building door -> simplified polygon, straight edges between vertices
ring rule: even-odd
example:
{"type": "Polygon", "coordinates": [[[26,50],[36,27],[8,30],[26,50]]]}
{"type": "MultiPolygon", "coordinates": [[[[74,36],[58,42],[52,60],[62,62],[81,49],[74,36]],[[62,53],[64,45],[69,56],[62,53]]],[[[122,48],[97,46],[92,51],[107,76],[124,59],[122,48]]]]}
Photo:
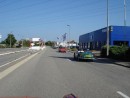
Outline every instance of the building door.
{"type": "Polygon", "coordinates": [[[90,50],[94,49],[93,48],[93,44],[94,43],[90,42],[90,50]]]}

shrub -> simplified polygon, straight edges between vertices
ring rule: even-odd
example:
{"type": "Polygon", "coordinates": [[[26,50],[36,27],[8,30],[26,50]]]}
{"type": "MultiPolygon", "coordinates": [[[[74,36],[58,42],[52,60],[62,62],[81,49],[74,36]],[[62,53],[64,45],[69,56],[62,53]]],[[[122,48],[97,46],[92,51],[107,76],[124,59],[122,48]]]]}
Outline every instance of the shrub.
{"type": "Polygon", "coordinates": [[[6,45],[4,44],[0,44],[0,48],[6,48],[6,45]]]}
{"type": "Polygon", "coordinates": [[[130,46],[126,53],[127,55],[127,59],[130,60],[130,46]]]}
{"type": "Polygon", "coordinates": [[[77,51],[77,48],[72,48],[69,50],[73,51],[77,51]]]}
{"type": "Polygon", "coordinates": [[[108,53],[110,53],[109,57],[117,59],[125,59],[126,57],[126,52],[128,49],[128,47],[124,46],[113,46],[111,47],[110,48],[110,52],[108,53]]]}
{"type": "Polygon", "coordinates": [[[101,57],[106,57],[107,49],[106,45],[105,47],[104,45],[101,49],[101,57]]]}
{"type": "MultiPolygon", "coordinates": [[[[130,57],[130,48],[129,48],[126,46],[110,46],[109,52],[109,56],[110,58],[119,59],[124,59],[128,58],[129,55],[130,57]]],[[[101,55],[102,57],[106,57],[106,53],[107,49],[106,46],[103,46],[101,51],[101,55]]]]}

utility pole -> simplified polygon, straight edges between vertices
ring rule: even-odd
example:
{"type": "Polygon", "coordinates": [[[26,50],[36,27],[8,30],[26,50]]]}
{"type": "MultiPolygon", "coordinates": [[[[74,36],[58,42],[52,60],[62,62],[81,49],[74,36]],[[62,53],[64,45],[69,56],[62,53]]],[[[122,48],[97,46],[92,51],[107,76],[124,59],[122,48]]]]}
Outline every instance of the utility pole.
{"type": "Polygon", "coordinates": [[[69,28],[69,50],[70,48],[70,27],[72,26],[68,25],[67,25],[69,28]]]}
{"type": "Polygon", "coordinates": [[[109,56],[109,4],[108,0],[107,1],[107,56],[109,56]]]}
{"type": "Polygon", "coordinates": [[[124,0],[124,45],[125,45],[126,33],[126,0],[124,0]]]}
{"type": "Polygon", "coordinates": [[[126,26],[126,0],[124,0],[124,26],[126,26]]]}

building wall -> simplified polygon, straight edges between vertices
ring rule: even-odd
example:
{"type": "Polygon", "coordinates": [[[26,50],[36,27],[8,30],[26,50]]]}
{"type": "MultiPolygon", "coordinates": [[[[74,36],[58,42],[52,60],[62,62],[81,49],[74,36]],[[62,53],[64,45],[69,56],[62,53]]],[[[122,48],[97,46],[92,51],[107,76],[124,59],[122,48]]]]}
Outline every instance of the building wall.
{"type": "MultiPolygon", "coordinates": [[[[100,50],[102,46],[106,45],[107,35],[107,28],[104,28],[88,33],[85,34],[80,36],[79,39],[80,48],[85,49],[91,49],[100,50]]],[[[109,29],[110,30],[109,37],[109,43],[110,45],[114,45],[118,43],[120,43],[124,41],[128,41],[129,43],[129,47],[130,45],[130,27],[118,26],[110,26],[109,29]]]]}
{"type": "MultiPolygon", "coordinates": [[[[129,26],[123,27],[125,26],[113,26],[113,30],[111,34],[111,45],[115,45],[114,42],[114,41],[118,42],[116,41],[121,42],[128,41],[129,47],[130,45],[130,27],[129,26]]],[[[119,44],[122,45],[122,43],[119,44]]]]}
{"type": "Polygon", "coordinates": [[[99,50],[101,46],[105,45],[106,43],[106,30],[107,32],[106,28],[105,28],[98,30],[88,33],[85,34],[80,36],[79,38],[79,42],[82,49],[83,48],[84,50],[84,48],[89,49],[94,49],[99,50]],[[84,47],[84,43],[86,46],[87,47],[84,47]]]}

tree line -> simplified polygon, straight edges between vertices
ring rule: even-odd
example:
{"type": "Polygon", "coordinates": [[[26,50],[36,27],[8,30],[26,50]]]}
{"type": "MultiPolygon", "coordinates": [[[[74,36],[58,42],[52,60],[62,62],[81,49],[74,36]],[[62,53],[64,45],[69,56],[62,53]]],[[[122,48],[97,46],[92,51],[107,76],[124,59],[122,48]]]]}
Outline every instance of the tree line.
{"type": "Polygon", "coordinates": [[[6,39],[1,42],[0,44],[0,48],[9,48],[18,47],[16,48],[25,47],[29,47],[30,45],[30,40],[23,39],[19,40],[16,40],[15,36],[12,34],[8,34],[6,39]]]}

